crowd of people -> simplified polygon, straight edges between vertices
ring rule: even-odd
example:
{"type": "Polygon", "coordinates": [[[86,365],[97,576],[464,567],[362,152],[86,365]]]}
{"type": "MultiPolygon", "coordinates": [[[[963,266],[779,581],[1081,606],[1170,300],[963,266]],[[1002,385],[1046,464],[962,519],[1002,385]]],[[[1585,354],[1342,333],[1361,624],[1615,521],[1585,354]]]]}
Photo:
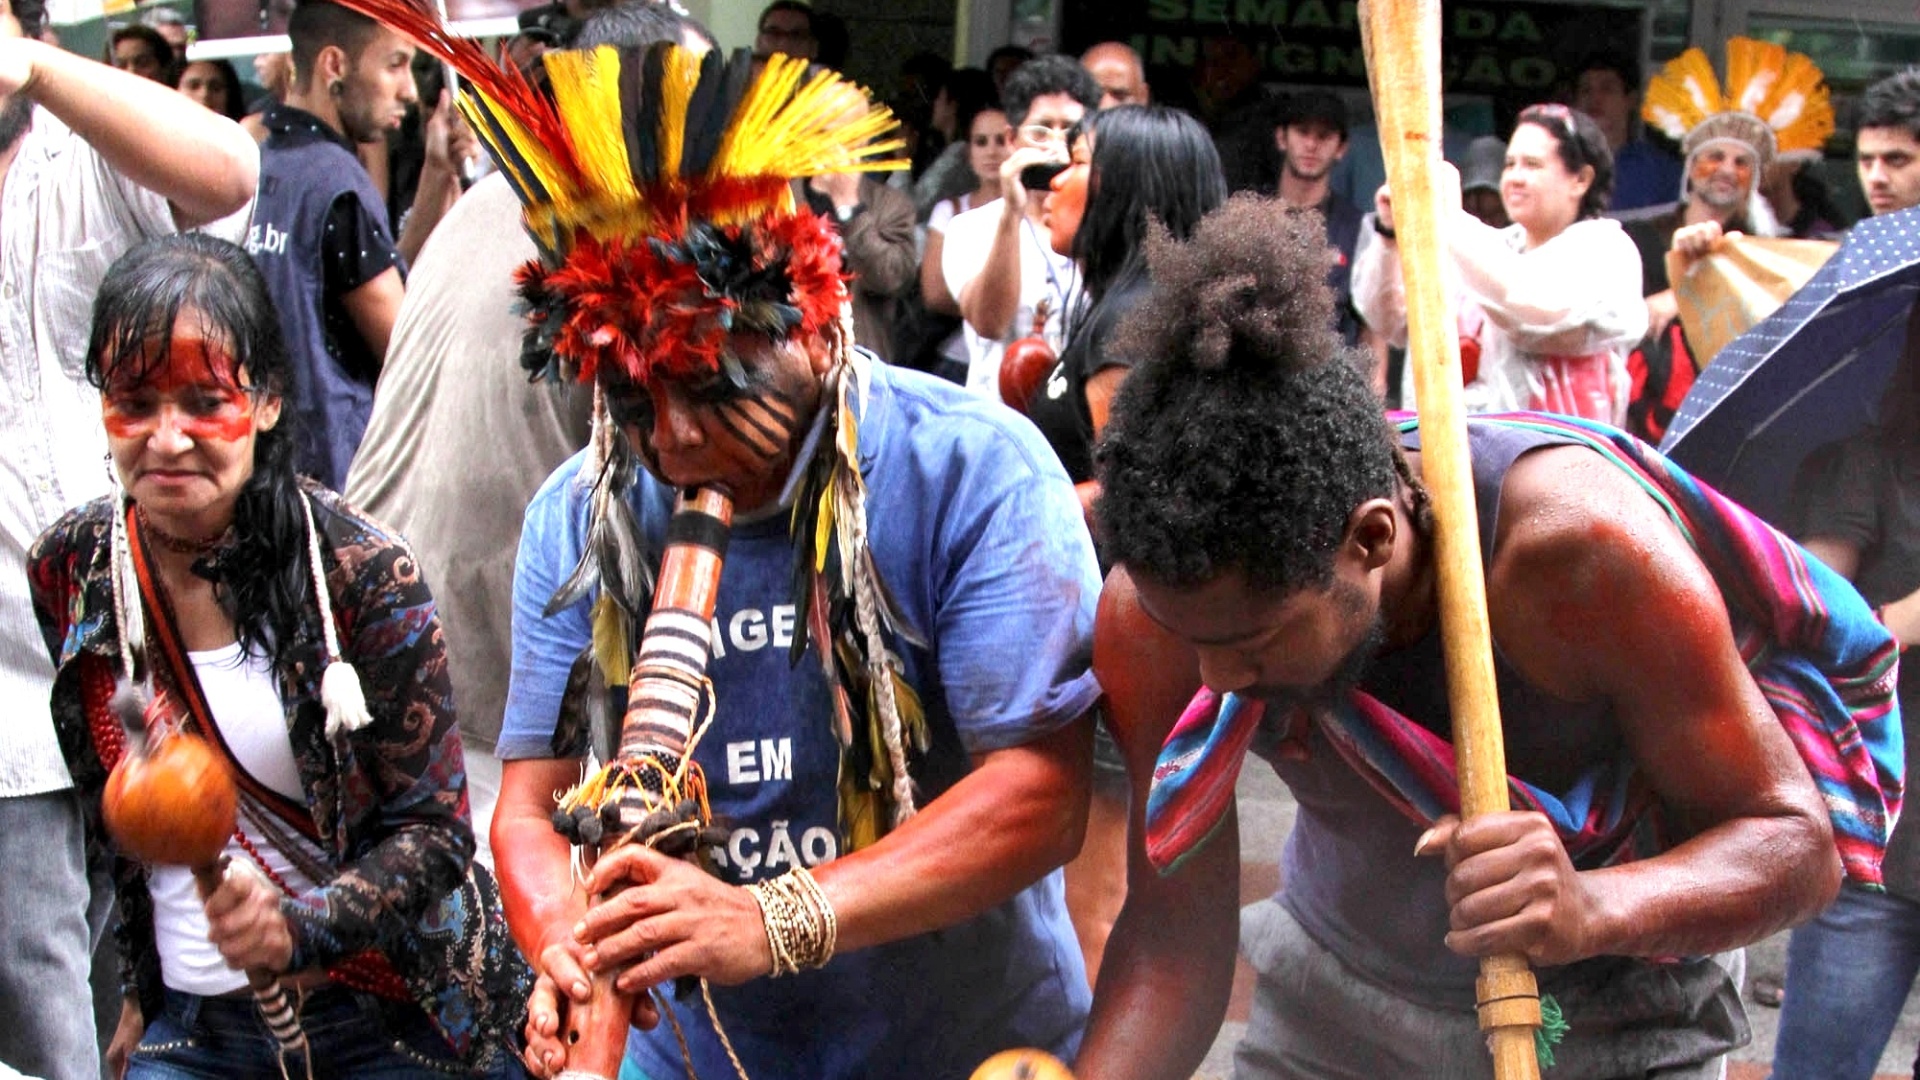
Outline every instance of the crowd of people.
{"type": "MultiPolygon", "coordinates": [[[[1186,109],[1159,102],[1135,51],[1107,41],[1075,57],[1001,48],[979,69],[910,60],[894,111],[844,80],[846,25],[798,0],[765,7],[752,50],[728,59],[700,24],[652,0],[535,8],[497,50],[455,53],[382,22],[420,17],[399,0],[300,0],[255,103],[227,61],[187,60],[178,16],[116,27],[100,63],[50,45],[41,0],[0,0],[0,357],[4,370],[0,678],[17,704],[0,755],[0,1077],[582,1076],[579,1054],[613,1054],[624,1076],[964,1077],[1001,1049],[1044,1049],[1085,1077],[1189,1077],[1219,1032],[1238,954],[1258,973],[1240,1077],[1491,1076],[1474,1005],[1478,957],[1523,953],[1566,1022],[1555,1077],[1716,1077],[1746,1039],[1743,945],[1794,926],[1775,1077],[1868,1079],[1920,967],[1920,850],[1901,808],[1905,646],[1920,637],[1920,528],[1911,511],[1920,320],[1877,422],[1803,469],[1794,520],[1768,523],[1717,497],[1653,449],[1698,370],[1676,294],[1686,268],[1740,235],[1844,237],[1842,217],[1806,165],[1833,127],[1817,72],[1736,38],[1728,71],[1801,96],[1769,107],[1686,56],[1653,76],[1606,56],[1438,172],[1436,192],[1342,192],[1360,138],[1346,98],[1318,89],[1270,99],[1244,49],[1220,42],[1186,109]],[[1397,202],[1433,194],[1442,210],[1514,811],[1459,820],[1428,481],[1412,379],[1397,202]],[[115,830],[131,772],[174,738],[203,741],[239,787],[236,826],[211,865],[144,864],[115,830]],[[1250,751],[1272,766],[1300,807],[1282,847],[1282,891],[1244,909],[1234,783],[1250,751]],[[673,721],[666,799],[639,821],[629,739],[673,721]],[[701,589],[676,578],[690,549],[722,567],[701,589]],[[463,116],[442,64],[479,91],[463,116]]],[[[1920,205],[1920,72],[1871,86],[1856,116],[1859,184],[1873,215],[1920,205]]]]}

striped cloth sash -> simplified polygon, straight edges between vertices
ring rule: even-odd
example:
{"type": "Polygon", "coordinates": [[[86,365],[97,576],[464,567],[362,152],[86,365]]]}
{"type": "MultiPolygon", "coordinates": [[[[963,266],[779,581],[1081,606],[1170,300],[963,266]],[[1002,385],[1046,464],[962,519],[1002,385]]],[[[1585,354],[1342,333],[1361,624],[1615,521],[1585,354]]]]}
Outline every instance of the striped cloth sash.
{"type": "MultiPolygon", "coordinates": [[[[1885,845],[1903,798],[1903,745],[1896,690],[1898,649],[1890,634],[1848,582],[1761,519],[1703,484],[1638,439],[1603,424],[1567,417],[1525,413],[1473,418],[1548,433],[1595,451],[1634,479],[1676,524],[1716,581],[1727,604],[1739,653],[1810,772],[1830,812],[1837,849],[1849,879],[1879,888],[1885,845]]],[[[1263,722],[1263,702],[1201,690],[1168,736],[1156,763],[1146,813],[1146,853],[1161,873],[1168,873],[1215,831],[1231,801],[1239,769],[1263,722]]],[[[1455,761],[1450,743],[1366,694],[1355,691],[1344,703],[1311,716],[1297,709],[1271,726],[1277,755],[1304,755],[1308,723],[1316,725],[1343,759],[1403,813],[1422,823],[1460,810],[1455,761]]],[[[1577,866],[1588,868],[1649,856],[1666,847],[1654,795],[1625,754],[1594,766],[1569,790],[1556,794],[1509,776],[1513,807],[1540,812],[1553,823],[1577,866]]],[[[1404,433],[1418,424],[1410,418],[1399,425],[1404,433]]]]}

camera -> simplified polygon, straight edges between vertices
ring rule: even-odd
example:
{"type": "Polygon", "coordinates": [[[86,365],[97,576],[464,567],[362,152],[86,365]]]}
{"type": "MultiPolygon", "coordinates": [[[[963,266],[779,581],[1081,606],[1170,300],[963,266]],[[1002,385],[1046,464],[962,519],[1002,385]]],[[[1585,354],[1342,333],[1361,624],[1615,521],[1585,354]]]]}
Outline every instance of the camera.
{"type": "Polygon", "coordinates": [[[1052,180],[1069,167],[1069,163],[1064,161],[1041,162],[1021,169],[1020,178],[1022,186],[1031,191],[1043,192],[1049,190],[1052,180]]]}

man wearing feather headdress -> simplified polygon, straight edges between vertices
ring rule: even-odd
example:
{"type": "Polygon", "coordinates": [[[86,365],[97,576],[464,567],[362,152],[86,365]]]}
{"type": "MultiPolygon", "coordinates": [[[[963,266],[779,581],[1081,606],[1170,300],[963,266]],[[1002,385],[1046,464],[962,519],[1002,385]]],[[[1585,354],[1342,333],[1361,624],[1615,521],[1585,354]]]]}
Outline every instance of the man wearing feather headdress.
{"type": "Polygon", "coordinates": [[[1640,438],[1659,440],[1697,370],[1677,320],[1678,304],[1665,261],[1669,249],[1693,259],[1705,254],[1728,233],[1774,236],[1784,232],[1758,187],[1761,178],[1775,158],[1815,155],[1833,128],[1833,114],[1820,70],[1805,56],[1766,42],[1736,36],[1727,42],[1728,74],[1724,96],[1705,53],[1694,47],[1668,63],[1651,81],[1643,105],[1643,118],[1680,142],[1686,156],[1679,203],[1671,212],[1629,222],[1626,229],[1640,251],[1649,320],[1647,335],[1628,362],[1635,385],[1626,427],[1640,438]]]}
{"type": "MultiPolygon", "coordinates": [[[[884,108],[842,125],[848,83],[777,56],[755,75],[751,56],[697,58],[676,48],[547,54],[535,87],[446,38],[419,7],[350,0],[453,60],[479,91],[463,104],[521,200],[540,258],[521,270],[521,299],[530,317],[522,363],[543,377],[592,382],[599,398],[593,444],[551,476],[527,510],[516,572],[513,672],[498,753],[506,762],[492,837],[512,927],[543,975],[532,1002],[527,1063],[545,1076],[567,1066],[560,1025],[594,971],[612,972],[627,993],[695,976],[710,982],[712,1003],[641,997],[627,1063],[643,1075],[753,1075],[961,1077],[994,1049],[1033,1044],[1071,1055],[1089,1002],[1056,868],[1079,848],[1090,765],[1090,634],[1098,574],[1071,487],[1030,425],[941,381],[877,363],[853,346],[839,239],[826,221],[792,201],[791,179],[872,167],[897,146],[884,108]],[[723,488],[736,511],[710,639],[713,720],[693,751],[719,829],[709,872],[632,843],[601,855],[583,889],[571,877],[569,840],[554,833],[555,793],[574,785],[621,699],[677,488],[723,488]],[[631,886],[604,905],[586,903],[616,882],[631,886]]],[[[602,825],[591,813],[560,822],[583,843],[602,825]]]]}

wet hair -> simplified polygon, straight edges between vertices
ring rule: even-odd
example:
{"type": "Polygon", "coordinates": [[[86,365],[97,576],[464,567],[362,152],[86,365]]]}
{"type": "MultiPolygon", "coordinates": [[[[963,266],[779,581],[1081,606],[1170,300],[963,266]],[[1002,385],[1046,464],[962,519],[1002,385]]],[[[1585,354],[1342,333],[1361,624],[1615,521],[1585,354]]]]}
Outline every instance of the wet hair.
{"type": "Polygon", "coordinates": [[[288,17],[287,31],[291,44],[295,86],[303,90],[311,86],[318,55],[328,47],[339,47],[351,62],[356,61],[380,33],[380,24],[374,20],[328,0],[301,0],[288,17]]]}
{"type": "Polygon", "coordinates": [[[1567,106],[1555,104],[1537,104],[1521,109],[1514,125],[1533,124],[1555,138],[1558,156],[1568,172],[1577,174],[1582,168],[1592,166],[1593,180],[1582,197],[1578,209],[1579,220],[1601,217],[1610,204],[1614,181],[1613,156],[1605,135],[1591,117],[1567,106]]]}
{"type": "Polygon", "coordinates": [[[712,46],[715,40],[705,26],[690,17],[679,15],[669,5],[647,0],[628,0],[594,11],[582,22],[564,48],[587,50],[602,46],[643,48],[657,43],[680,44],[689,30],[712,46]]]}
{"type": "Polygon", "coordinates": [[[816,12],[811,5],[800,0],[775,0],[763,8],[756,20],[756,32],[763,27],[767,16],[777,12],[790,12],[802,15],[807,19],[809,35],[816,35],[816,12]]]}
{"type": "Polygon", "coordinates": [[[1183,111],[1158,105],[1126,105],[1087,114],[1080,129],[1094,138],[1084,214],[1073,242],[1073,255],[1081,262],[1085,287],[1095,302],[1119,285],[1145,273],[1145,246],[1151,220],[1159,223],[1177,240],[1187,240],[1202,218],[1226,201],[1227,189],[1218,152],[1206,128],[1183,111]]]}
{"type": "Polygon", "coordinates": [[[1101,92],[1099,85],[1077,61],[1064,55],[1054,54],[1027,61],[1007,78],[1001,95],[1003,107],[1011,125],[1017,127],[1024,123],[1035,99],[1048,94],[1066,94],[1079,101],[1090,113],[1098,108],[1101,92]]]}
{"type": "Polygon", "coordinates": [[[812,17],[812,27],[816,51],[815,62],[830,69],[842,70],[845,66],[851,46],[850,31],[844,19],[835,13],[817,10],[812,17]]]}
{"type": "Polygon", "coordinates": [[[954,105],[956,125],[956,139],[963,142],[969,138],[973,121],[981,112],[1001,109],[999,96],[990,75],[983,68],[955,68],[942,79],[941,86],[954,105]]]}
{"type": "Polygon", "coordinates": [[[1120,324],[1113,349],[1137,360],[1120,389],[1094,459],[1104,490],[1094,509],[1103,553],[1137,575],[1175,588],[1199,585],[1238,570],[1253,588],[1279,593],[1332,583],[1334,559],[1353,510],[1370,499],[1393,497],[1400,460],[1378,400],[1360,370],[1366,358],[1343,347],[1334,326],[1323,227],[1317,214],[1244,193],[1205,218],[1185,243],[1156,228],[1147,242],[1151,287],[1120,324]]]}
{"type": "MultiPolygon", "coordinates": [[[[196,317],[203,337],[222,346],[233,359],[235,377],[244,374],[256,401],[288,393],[292,374],[275,307],[260,272],[243,248],[201,233],[184,233],[145,240],[115,261],[102,279],[94,307],[84,371],[91,385],[104,390],[109,383],[145,381],[167,365],[175,326],[183,313],[196,317]]],[[[283,671],[311,606],[302,498],[294,467],[296,436],[293,409],[283,407],[278,423],[255,437],[252,472],[235,505],[234,548],[218,558],[214,581],[217,596],[234,620],[239,640],[250,654],[267,656],[283,671]]]]}
{"type": "Polygon", "coordinates": [[[1021,66],[1036,58],[1033,51],[1023,46],[1008,44],[994,48],[988,55],[984,63],[984,69],[991,73],[1001,61],[1011,59],[1021,66]]]}
{"type": "Polygon", "coordinates": [[[176,79],[176,57],[172,44],[151,26],[140,23],[132,23],[115,28],[110,34],[106,59],[109,64],[113,63],[115,47],[124,40],[137,40],[146,45],[160,66],[163,79],[170,86],[176,79]]]}
{"type": "Polygon", "coordinates": [[[1855,124],[1856,130],[1870,127],[1901,129],[1911,138],[1920,140],[1920,69],[1910,68],[1872,84],[1862,96],[1855,124]]]}

